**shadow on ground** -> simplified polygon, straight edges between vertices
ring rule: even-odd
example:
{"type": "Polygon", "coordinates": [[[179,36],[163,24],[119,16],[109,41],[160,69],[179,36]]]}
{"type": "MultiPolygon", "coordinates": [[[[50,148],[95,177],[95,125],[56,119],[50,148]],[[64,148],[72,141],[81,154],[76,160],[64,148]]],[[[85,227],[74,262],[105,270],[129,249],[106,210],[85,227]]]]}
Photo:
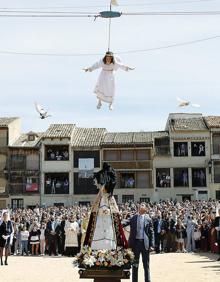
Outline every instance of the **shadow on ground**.
{"type": "Polygon", "coordinates": [[[185,263],[194,264],[208,264],[210,265],[202,266],[203,265],[199,266],[204,269],[209,269],[219,273],[220,275],[220,261],[217,261],[217,260],[219,256],[216,254],[206,252],[206,253],[197,252],[192,255],[199,257],[198,258],[198,259],[200,258],[203,260],[192,261],[188,261],[185,263]]]}

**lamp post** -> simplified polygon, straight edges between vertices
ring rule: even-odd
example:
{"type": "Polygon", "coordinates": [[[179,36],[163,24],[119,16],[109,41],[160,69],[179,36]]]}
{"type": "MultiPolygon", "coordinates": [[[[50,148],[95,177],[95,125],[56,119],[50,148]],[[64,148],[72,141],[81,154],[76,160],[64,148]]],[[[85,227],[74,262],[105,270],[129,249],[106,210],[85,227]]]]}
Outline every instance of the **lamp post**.
{"type": "Polygon", "coordinates": [[[209,160],[208,163],[209,172],[210,178],[210,183],[212,183],[212,160],[209,160]]]}
{"type": "Polygon", "coordinates": [[[209,174],[213,173],[212,172],[212,160],[209,160],[208,164],[209,170],[209,174]]]}

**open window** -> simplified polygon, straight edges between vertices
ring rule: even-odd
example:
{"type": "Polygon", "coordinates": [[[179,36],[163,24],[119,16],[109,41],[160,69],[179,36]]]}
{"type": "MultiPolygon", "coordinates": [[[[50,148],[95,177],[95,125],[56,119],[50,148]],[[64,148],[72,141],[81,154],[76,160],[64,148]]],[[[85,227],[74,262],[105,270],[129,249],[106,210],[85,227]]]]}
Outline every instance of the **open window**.
{"type": "Polygon", "coordinates": [[[188,155],[188,149],[187,142],[174,142],[174,156],[179,157],[189,156],[188,155]]]}
{"type": "Polygon", "coordinates": [[[154,141],[155,151],[155,155],[159,155],[158,156],[162,155],[167,156],[165,155],[170,155],[170,138],[168,137],[162,137],[160,138],[155,138],[154,141]]]}
{"type": "Polygon", "coordinates": [[[206,187],[206,169],[204,168],[192,168],[192,186],[195,187],[206,187]]]}
{"type": "Polygon", "coordinates": [[[156,171],[156,186],[158,187],[167,188],[165,187],[170,187],[171,183],[170,170],[170,168],[157,168],[156,171]]]}
{"type": "Polygon", "coordinates": [[[45,194],[69,194],[69,174],[67,173],[46,173],[45,176],[45,194]]]}
{"type": "Polygon", "coordinates": [[[66,145],[62,146],[48,145],[46,146],[45,147],[45,160],[50,161],[65,161],[69,160],[69,146],[66,145]]]}
{"type": "Polygon", "coordinates": [[[135,173],[125,172],[127,173],[121,173],[120,176],[120,188],[134,188],[135,186],[135,173]]]}
{"type": "Polygon", "coordinates": [[[189,186],[188,173],[188,168],[174,168],[174,187],[187,187],[189,186]]]}
{"type": "Polygon", "coordinates": [[[205,142],[191,142],[191,155],[194,156],[205,156],[205,142]]]}

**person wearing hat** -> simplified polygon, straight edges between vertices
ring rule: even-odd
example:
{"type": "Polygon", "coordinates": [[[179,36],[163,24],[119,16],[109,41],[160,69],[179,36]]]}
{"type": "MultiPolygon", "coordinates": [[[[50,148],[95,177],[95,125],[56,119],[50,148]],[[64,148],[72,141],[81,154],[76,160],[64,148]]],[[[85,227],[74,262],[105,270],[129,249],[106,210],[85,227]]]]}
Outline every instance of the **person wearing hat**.
{"type": "Polygon", "coordinates": [[[115,93],[115,78],[114,74],[116,70],[121,69],[127,71],[135,69],[122,64],[118,59],[115,58],[113,53],[109,51],[105,54],[104,58],[90,67],[83,69],[87,72],[91,72],[99,68],[103,68],[98,78],[98,80],[95,87],[94,92],[96,95],[98,100],[97,109],[100,109],[102,105],[102,101],[109,104],[109,110],[113,109],[112,103],[113,104],[115,93]]]}

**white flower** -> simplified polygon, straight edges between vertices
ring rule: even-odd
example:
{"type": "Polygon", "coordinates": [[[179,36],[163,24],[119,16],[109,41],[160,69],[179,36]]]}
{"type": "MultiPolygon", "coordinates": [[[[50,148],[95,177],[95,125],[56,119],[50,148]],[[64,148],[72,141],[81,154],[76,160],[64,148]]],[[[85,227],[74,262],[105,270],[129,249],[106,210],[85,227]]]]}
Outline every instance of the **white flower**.
{"type": "Polygon", "coordinates": [[[100,257],[99,256],[98,261],[102,263],[103,262],[105,261],[104,257],[100,257]]]}
{"type": "Polygon", "coordinates": [[[89,257],[85,257],[83,261],[83,264],[86,265],[90,267],[94,265],[96,261],[96,259],[92,256],[87,256],[89,257]]]}

